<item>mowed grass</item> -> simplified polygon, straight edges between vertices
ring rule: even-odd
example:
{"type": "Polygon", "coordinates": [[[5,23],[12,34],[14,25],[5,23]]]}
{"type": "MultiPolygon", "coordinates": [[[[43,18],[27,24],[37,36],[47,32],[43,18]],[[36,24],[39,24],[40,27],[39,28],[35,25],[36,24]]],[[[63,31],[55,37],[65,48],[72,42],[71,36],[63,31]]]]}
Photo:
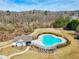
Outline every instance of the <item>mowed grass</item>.
{"type": "Polygon", "coordinates": [[[8,55],[18,52],[22,51],[26,48],[25,47],[21,48],[23,47],[16,48],[18,47],[13,47],[9,46],[9,47],[1,49],[0,51],[0,55],[8,55]]]}
{"type": "Polygon", "coordinates": [[[59,50],[55,50],[52,54],[41,53],[33,51],[30,51],[30,50],[23,54],[16,56],[15,56],[12,58],[10,59],[76,59],[74,58],[79,59],[79,49],[78,51],[79,47],[75,46],[76,47],[72,46],[74,47],[68,46],[68,47],[57,49],[59,50]]]}
{"type": "MultiPolygon", "coordinates": [[[[73,35],[69,34],[70,32],[71,31],[61,30],[63,33],[61,34],[66,36],[64,37],[67,37],[71,43],[67,46],[60,48],[54,51],[53,53],[49,54],[44,53],[40,53],[36,51],[32,51],[30,50],[23,54],[16,56],[15,56],[10,59],[79,59],[79,41],[75,39],[74,39],[73,35]]],[[[72,34],[74,33],[72,32],[71,32],[72,34]]]]}

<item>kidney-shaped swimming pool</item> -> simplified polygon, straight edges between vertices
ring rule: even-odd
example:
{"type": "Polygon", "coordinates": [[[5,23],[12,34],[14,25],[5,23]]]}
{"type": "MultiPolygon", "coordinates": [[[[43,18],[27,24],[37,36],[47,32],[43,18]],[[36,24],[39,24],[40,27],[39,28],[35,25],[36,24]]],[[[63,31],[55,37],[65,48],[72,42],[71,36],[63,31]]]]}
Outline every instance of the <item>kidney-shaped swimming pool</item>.
{"type": "Polygon", "coordinates": [[[44,34],[40,37],[43,37],[41,39],[42,43],[46,46],[50,46],[54,44],[62,42],[61,41],[61,39],[56,37],[49,34],[44,34]]]}
{"type": "Polygon", "coordinates": [[[56,36],[52,34],[41,34],[43,35],[39,35],[37,39],[32,41],[31,44],[38,47],[46,49],[53,49],[57,47],[59,45],[66,44],[67,40],[61,37],[56,36]]]}

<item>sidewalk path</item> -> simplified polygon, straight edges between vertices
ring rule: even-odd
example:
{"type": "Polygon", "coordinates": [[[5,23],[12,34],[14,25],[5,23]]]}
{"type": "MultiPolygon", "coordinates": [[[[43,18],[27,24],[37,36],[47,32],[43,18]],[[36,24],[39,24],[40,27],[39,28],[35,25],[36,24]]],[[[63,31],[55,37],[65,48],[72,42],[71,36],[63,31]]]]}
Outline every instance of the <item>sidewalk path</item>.
{"type": "Polygon", "coordinates": [[[28,46],[24,51],[12,54],[8,56],[9,59],[14,56],[22,54],[29,50],[30,46],[28,46]]]}
{"type": "Polygon", "coordinates": [[[0,50],[4,48],[6,48],[10,46],[12,46],[12,44],[8,44],[8,45],[1,47],[0,46],[0,50]]]}
{"type": "Polygon", "coordinates": [[[1,55],[0,54],[0,59],[9,59],[7,56],[1,55]]]}
{"type": "Polygon", "coordinates": [[[0,42],[0,47],[4,46],[10,43],[12,43],[13,40],[8,40],[10,41],[0,42]]]}

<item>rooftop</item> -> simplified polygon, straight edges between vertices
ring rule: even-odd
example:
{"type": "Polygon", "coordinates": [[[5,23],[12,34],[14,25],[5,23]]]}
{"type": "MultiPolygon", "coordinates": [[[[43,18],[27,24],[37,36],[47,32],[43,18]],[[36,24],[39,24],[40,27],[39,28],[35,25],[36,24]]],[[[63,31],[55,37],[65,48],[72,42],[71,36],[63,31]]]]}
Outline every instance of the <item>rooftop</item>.
{"type": "Polygon", "coordinates": [[[30,35],[24,35],[24,34],[20,36],[16,36],[13,41],[15,42],[21,40],[25,41],[23,42],[32,41],[32,36],[30,35]]]}

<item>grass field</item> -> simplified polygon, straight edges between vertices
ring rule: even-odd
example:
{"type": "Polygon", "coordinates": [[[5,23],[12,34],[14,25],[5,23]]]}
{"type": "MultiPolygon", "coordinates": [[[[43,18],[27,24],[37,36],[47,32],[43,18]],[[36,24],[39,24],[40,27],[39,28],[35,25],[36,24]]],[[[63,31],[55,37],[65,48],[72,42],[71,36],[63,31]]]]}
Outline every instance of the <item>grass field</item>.
{"type": "Polygon", "coordinates": [[[8,55],[18,52],[22,51],[27,47],[18,47],[20,48],[14,47],[10,47],[10,46],[6,48],[0,50],[0,55],[8,55]]]}
{"type": "Polygon", "coordinates": [[[61,34],[66,36],[64,37],[66,37],[70,40],[68,41],[71,41],[71,44],[65,47],[61,48],[60,48],[56,50],[52,53],[51,54],[41,53],[34,51],[32,51],[30,50],[23,54],[18,56],[14,56],[14,57],[10,59],[79,59],[79,41],[75,39],[74,38],[72,34],[74,34],[73,31],[60,30],[64,33],[61,34]]]}
{"type": "MultiPolygon", "coordinates": [[[[41,52],[40,53],[34,50],[34,51],[33,50],[28,50],[26,53],[17,56],[15,56],[10,59],[79,59],[79,41],[75,39],[74,39],[74,35],[71,35],[75,33],[73,31],[67,31],[62,29],[60,31],[61,32],[61,35],[65,36],[66,38],[68,38],[71,43],[69,45],[66,46],[58,49],[57,49],[52,53],[51,54],[47,54],[47,53],[41,53],[41,52]]],[[[11,52],[11,53],[15,53],[17,51],[20,52],[16,48],[8,47],[8,49],[4,49],[2,54],[4,54],[7,55],[8,51],[9,53],[11,52]],[[6,51],[6,52],[5,51],[6,51]]],[[[2,52],[1,49],[0,52],[2,52]]],[[[54,31],[55,32],[55,31],[54,31]]],[[[1,54],[1,53],[0,53],[1,54]]]]}

